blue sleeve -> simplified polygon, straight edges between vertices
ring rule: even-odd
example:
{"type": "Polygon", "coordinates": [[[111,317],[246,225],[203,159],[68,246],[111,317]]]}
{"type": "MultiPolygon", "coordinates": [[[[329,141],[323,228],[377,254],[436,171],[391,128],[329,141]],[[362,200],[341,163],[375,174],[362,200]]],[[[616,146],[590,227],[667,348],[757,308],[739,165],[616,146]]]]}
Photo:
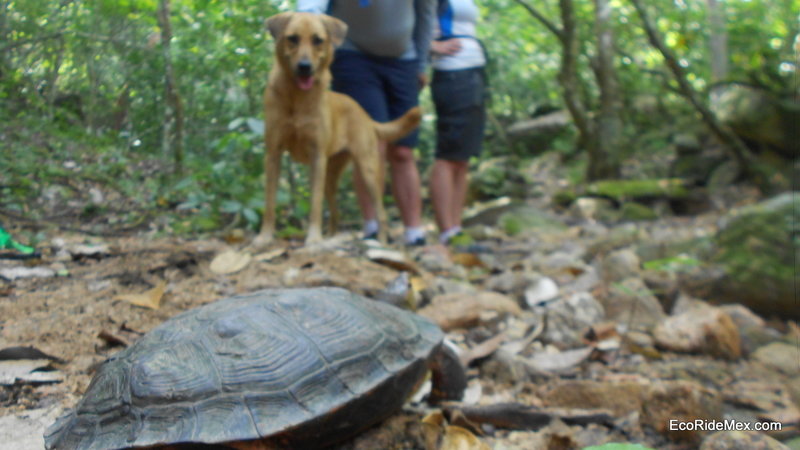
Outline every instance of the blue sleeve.
{"type": "Polygon", "coordinates": [[[322,13],[326,13],[329,7],[329,0],[297,0],[297,11],[302,12],[322,13]]]}

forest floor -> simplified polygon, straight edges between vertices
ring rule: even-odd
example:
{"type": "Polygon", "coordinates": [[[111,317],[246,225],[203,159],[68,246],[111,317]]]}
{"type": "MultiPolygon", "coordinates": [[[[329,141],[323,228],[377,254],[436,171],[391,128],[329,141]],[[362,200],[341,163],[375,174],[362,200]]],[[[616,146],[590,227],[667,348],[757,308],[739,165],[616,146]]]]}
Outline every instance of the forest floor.
{"type": "MultiPolygon", "coordinates": [[[[742,336],[741,352],[666,351],[654,342],[653,327],[670,317],[668,304],[652,323],[639,328],[631,312],[613,317],[595,305],[611,306],[626,280],[647,278],[638,261],[625,270],[624,263],[609,262],[612,254],[625,257],[632,242],[649,242],[663,235],[696,235],[714,233],[721,213],[713,211],[693,217],[669,217],[650,222],[606,224],[553,212],[544,200],[528,202],[564,226],[534,228],[510,237],[488,224],[470,247],[450,250],[436,244],[413,250],[390,246],[393,256],[376,258],[355,234],[340,234],[315,251],[304,249],[299,242],[280,241],[271,251],[242,261],[240,270],[212,265],[219,255],[232,249],[241,258],[244,242],[233,239],[190,239],[143,234],[100,238],[55,229],[42,246],[43,258],[26,262],[0,260],[0,269],[18,267],[47,269],[38,276],[0,279],[0,349],[28,345],[64,361],[49,364],[58,382],[18,382],[0,387],[0,449],[41,449],[43,429],[82,397],[98,364],[162,322],[180,312],[231,295],[275,286],[342,286],[371,297],[389,298],[387,287],[402,281],[399,298],[416,302],[430,316],[445,326],[470,363],[470,387],[463,403],[473,406],[499,405],[511,411],[523,405],[554,419],[545,423],[503,425],[494,420],[474,425],[469,435],[480,437],[460,448],[578,448],[610,442],[627,442],[668,449],[696,448],[709,433],[669,430],[669,420],[734,419],[747,423],[781,422],[783,431],[768,433],[779,440],[794,438],[800,418],[797,374],[783,372],[767,359],[753,357],[756,350],[742,336]],[[158,301],[158,308],[135,305],[147,298],[158,301]],[[480,299],[477,313],[469,316],[474,299],[480,299]],[[615,240],[622,235],[636,235],[635,240],[615,240]],[[631,273],[613,275],[615,266],[631,273]],[[401,277],[403,270],[411,273],[410,281],[401,277]]],[[[425,448],[421,419],[427,411],[423,403],[410,403],[404,410],[341,448],[425,448]]],[[[786,321],[767,321],[739,310],[728,310],[729,317],[749,319],[771,343],[798,342],[796,325],[786,321]]],[[[703,303],[683,294],[676,280],[671,281],[672,300],[703,303]]]]}

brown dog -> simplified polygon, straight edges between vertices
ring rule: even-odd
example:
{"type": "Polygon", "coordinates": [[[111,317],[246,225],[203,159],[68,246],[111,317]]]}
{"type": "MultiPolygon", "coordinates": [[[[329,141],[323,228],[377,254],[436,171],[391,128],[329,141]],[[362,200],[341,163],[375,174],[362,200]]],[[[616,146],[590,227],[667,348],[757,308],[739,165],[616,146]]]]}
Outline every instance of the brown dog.
{"type": "Polygon", "coordinates": [[[364,179],[369,194],[374,203],[380,225],[379,240],[386,241],[387,219],[382,201],[383,185],[383,160],[378,148],[379,140],[392,141],[401,138],[418,126],[421,115],[417,106],[398,119],[387,123],[377,123],[349,96],[333,92],[328,89],[331,78],[329,67],[333,59],[334,48],[342,43],[347,31],[347,24],[335,18],[318,14],[285,12],[267,19],[267,27],[275,40],[275,64],[270,74],[264,100],[265,132],[265,210],[260,234],[256,242],[257,246],[271,241],[275,230],[275,202],[282,151],[288,151],[294,160],[310,166],[311,198],[310,222],[305,244],[315,243],[322,239],[321,227],[323,192],[330,208],[330,227],[332,232],[336,232],[338,217],[335,196],[338,178],[351,158],[364,179]]]}

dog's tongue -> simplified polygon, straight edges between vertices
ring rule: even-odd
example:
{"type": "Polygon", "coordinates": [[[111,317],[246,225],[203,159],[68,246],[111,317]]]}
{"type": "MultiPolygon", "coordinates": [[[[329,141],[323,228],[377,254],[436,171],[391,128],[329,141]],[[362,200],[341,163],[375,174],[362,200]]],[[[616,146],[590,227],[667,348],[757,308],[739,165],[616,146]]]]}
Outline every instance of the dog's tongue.
{"type": "Polygon", "coordinates": [[[314,82],[314,78],[313,76],[310,76],[306,77],[298,77],[297,79],[298,87],[302,90],[310,90],[313,86],[314,82]]]}

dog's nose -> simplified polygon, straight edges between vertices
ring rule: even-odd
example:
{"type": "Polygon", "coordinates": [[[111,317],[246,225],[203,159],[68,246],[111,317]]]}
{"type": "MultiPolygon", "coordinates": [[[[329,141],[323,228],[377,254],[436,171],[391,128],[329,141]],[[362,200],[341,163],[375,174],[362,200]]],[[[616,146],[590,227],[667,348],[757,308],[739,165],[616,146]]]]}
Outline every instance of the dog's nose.
{"type": "Polygon", "coordinates": [[[302,60],[297,63],[296,72],[297,70],[297,75],[302,76],[308,76],[312,75],[312,63],[308,60],[302,60]]]}

